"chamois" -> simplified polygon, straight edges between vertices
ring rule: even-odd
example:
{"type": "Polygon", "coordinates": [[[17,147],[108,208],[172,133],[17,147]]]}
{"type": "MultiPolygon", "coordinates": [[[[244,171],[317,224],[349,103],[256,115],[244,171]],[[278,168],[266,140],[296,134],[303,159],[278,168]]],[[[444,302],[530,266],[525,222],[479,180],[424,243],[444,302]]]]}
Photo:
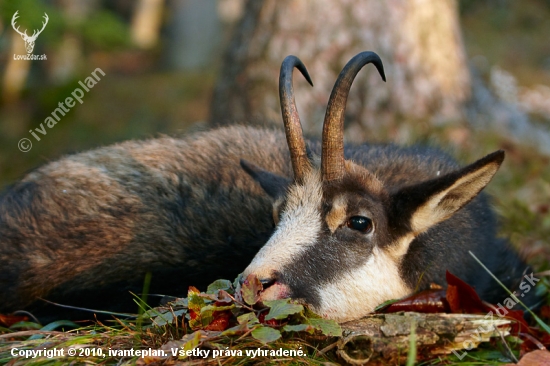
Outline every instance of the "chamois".
{"type": "Polygon", "coordinates": [[[362,317],[384,300],[402,297],[433,282],[445,285],[444,274],[447,269],[474,286],[486,301],[501,301],[505,294],[467,254],[470,249],[507,285],[514,288],[528,269],[503,239],[497,238],[496,221],[486,196],[479,192],[488,184],[504,159],[504,152],[497,151],[463,168],[439,150],[417,146],[374,145],[344,146],[343,127],[347,96],[354,78],[363,66],[372,62],[385,80],[382,62],[374,52],[363,52],[354,57],[343,69],[333,89],[327,109],[321,142],[304,140],[294,97],[291,74],[296,67],[312,85],[307,69],[299,59],[291,55],[282,63],[279,88],[285,133],[271,129],[236,126],[193,134],[181,139],[165,137],[143,141],[129,141],[65,157],[35,169],[0,195],[0,312],[41,308],[41,298],[70,305],[124,311],[133,310],[129,289],[139,293],[146,273],[152,273],[151,292],[183,296],[188,285],[203,286],[218,278],[234,278],[239,272],[256,275],[264,285],[262,300],[290,297],[303,301],[324,316],[341,321],[362,317]]]}

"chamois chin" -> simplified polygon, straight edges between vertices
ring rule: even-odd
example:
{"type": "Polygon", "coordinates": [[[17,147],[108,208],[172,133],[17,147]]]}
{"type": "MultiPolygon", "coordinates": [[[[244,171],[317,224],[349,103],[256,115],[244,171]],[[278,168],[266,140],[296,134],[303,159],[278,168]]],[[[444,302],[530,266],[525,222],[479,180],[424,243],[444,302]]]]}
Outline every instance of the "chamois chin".
{"type": "MultiPolygon", "coordinates": [[[[308,304],[325,317],[345,321],[362,317],[385,300],[402,297],[435,282],[444,286],[446,269],[473,285],[484,300],[498,302],[507,296],[467,253],[471,251],[510,288],[516,288],[530,270],[498,235],[496,218],[482,189],[489,183],[505,157],[500,150],[462,168],[453,159],[436,149],[419,146],[371,145],[344,146],[343,130],[346,101],[353,80],[362,67],[372,62],[385,81],[382,63],[376,53],[362,52],[350,60],[337,79],[328,104],[321,141],[305,141],[294,99],[291,76],[295,67],[312,83],[301,60],[291,55],[282,62],[279,90],[285,131],[238,126],[197,133],[181,139],[167,137],[142,141],[130,141],[64,157],[35,169],[0,195],[0,288],[2,313],[23,309],[65,318],[84,316],[45,306],[39,298],[69,305],[115,311],[134,311],[134,305],[129,291],[140,292],[146,273],[152,273],[151,293],[184,295],[188,285],[203,286],[219,278],[233,278],[244,269],[244,276],[255,274],[264,285],[262,300],[291,297],[308,304]]],[[[521,300],[533,305],[537,301],[534,291],[521,300]]]]}

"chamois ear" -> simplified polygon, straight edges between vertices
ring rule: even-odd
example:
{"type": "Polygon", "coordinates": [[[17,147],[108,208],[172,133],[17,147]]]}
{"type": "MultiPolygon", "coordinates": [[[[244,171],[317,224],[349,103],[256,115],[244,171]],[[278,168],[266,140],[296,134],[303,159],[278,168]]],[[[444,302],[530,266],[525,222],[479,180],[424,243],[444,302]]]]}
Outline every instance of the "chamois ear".
{"type": "Polygon", "coordinates": [[[434,225],[447,219],[473,199],[489,183],[504,159],[504,151],[499,150],[463,168],[440,177],[401,189],[392,195],[391,205],[390,225],[402,234],[411,232],[417,235],[427,230],[434,225]]]}
{"type": "Polygon", "coordinates": [[[272,198],[276,200],[284,195],[289,184],[290,184],[290,180],[286,178],[265,170],[252,163],[245,160],[241,158],[240,164],[244,171],[250,175],[253,179],[257,181],[265,192],[272,198]]]}

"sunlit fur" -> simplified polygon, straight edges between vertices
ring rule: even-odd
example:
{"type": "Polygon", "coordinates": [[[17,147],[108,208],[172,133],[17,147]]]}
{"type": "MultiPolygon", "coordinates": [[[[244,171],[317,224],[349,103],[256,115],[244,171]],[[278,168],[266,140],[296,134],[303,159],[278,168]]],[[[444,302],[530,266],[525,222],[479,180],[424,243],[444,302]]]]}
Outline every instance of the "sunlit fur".
{"type": "MultiPolygon", "coordinates": [[[[0,200],[0,314],[25,308],[35,311],[46,303],[35,301],[38,297],[74,306],[135,312],[136,307],[130,292],[141,293],[146,272],[152,272],[151,292],[185,297],[189,284],[202,288],[218,278],[235,278],[246,266],[272,233],[271,200],[240,166],[240,158],[252,160],[278,174],[289,177],[292,171],[285,138],[283,132],[247,127],[232,127],[190,135],[180,139],[165,137],[142,141],[130,141],[60,158],[31,172],[3,192],[0,200]]],[[[69,317],[68,309],[55,308],[43,310],[48,315],[57,310],[64,317],[69,317]]],[[[159,304],[155,298],[151,305],[159,304]]]]}
{"type": "MultiPolygon", "coordinates": [[[[244,272],[245,277],[252,274],[268,284],[261,295],[261,300],[271,300],[289,296],[308,304],[321,315],[342,322],[365,316],[381,303],[411,294],[416,289],[426,289],[432,282],[445,286],[445,271],[449,270],[472,283],[485,299],[495,301],[505,294],[495,287],[488,276],[467,253],[470,249],[513,287],[527,268],[507,246],[506,242],[496,238],[495,222],[485,197],[477,195],[491,180],[503,160],[503,152],[496,152],[460,170],[444,153],[428,148],[402,148],[390,145],[348,147],[346,155],[354,158],[345,162],[344,178],[334,181],[323,181],[316,158],[311,161],[312,168],[301,181],[288,185],[286,196],[274,198],[280,220],[273,235],[244,272]],[[351,229],[347,223],[353,216],[362,216],[372,220],[372,229],[364,233],[351,229]]],[[[312,152],[319,153],[319,147],[313,143],[312,152]]],[[[536,296],[531,296],[530,303],[536,301],[536,296]]]]}

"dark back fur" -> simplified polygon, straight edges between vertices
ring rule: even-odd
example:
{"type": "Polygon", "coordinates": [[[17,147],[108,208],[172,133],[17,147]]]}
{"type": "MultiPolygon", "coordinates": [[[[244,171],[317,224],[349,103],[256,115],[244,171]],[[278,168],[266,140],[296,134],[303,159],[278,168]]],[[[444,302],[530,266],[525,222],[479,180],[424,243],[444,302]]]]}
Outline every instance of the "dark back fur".
{"type": "Polygon", "coordinates": [[[239,166],[239,159],[243,157],[256,160],[283,175],[291,175],[289,159],[284,134],[277,132],[247,128],[234,127],[190,136],[185,139],[163,138],[137,142],[131,141],[66,157],[37,169],[7,190],[0,198],[0,287],[3,299],[0,303],[0,313],[29,306],[37,297],[88,307],[94,303],[103,305],[116,304],[112,297],[117,292],[131,304],[131,297],[126,290],[141,291],[145,274],[149,271],[153,272],[151,292],[184,295],[188,285],[202,286],[220,277],[232,278],[245,267],[272,232],[271,203],[262,191],[239,166]]]}

